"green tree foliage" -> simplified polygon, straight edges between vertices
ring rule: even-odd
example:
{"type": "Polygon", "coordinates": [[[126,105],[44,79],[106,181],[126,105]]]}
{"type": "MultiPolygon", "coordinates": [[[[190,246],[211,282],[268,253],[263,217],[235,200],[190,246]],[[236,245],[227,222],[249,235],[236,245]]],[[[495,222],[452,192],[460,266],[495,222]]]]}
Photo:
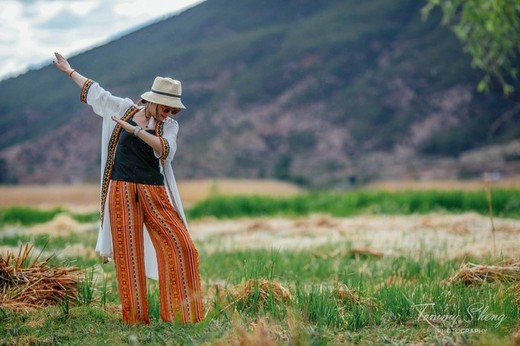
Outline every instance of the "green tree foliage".
{"type": "Polygon", "coordinates": [[[484,76],[478,85],[478,91],[488,90],[493,77],[499,81],[505,95],[510,94],[514,89],[512,81],[517,79],[520,48],[520,0],[428,0],[427,4],[423,9],[423,16],[427,17],[433,8],[440,7],[443,13],[443,23],[452,27],[455,33],[462,43],[465,51],[472,56],[472,65],[484,71],[484,76]]]}

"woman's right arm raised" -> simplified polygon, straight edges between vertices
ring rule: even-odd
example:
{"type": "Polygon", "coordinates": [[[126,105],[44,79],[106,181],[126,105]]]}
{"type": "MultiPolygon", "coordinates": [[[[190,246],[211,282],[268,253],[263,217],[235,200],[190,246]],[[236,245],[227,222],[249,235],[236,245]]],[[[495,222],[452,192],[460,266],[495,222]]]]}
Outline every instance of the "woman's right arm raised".
{"type": "Polygon", "coordinates": [[[64,58],[60,53],[55,53],[56,60],[52,62],[59,70],[65,73],[82,89],[80,98],[82,102],[89,104],[93,109],[95,113],[104,117],[108,115],[110,116],[115,115],[116,117],[120,117],[134,104],[133,101],[127,98],[122,98],[114,96],[94,82],[83,76],[72,68],[66,58],[64,58]]]}
{"type": "Polygon", "coordinates": [[[54,65],[61,71],[68,74],[71,79],[81,88],[88,79],[80,74],[72,68],[67,60],[62,55],[58,53],[54,53],[56,58],[53,62],[54,65]]]}

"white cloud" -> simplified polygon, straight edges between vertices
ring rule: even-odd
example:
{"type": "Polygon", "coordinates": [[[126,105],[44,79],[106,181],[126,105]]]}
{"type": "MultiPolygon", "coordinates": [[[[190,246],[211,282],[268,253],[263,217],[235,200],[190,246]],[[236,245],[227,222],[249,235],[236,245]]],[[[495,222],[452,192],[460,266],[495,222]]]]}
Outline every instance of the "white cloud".
{"type": "Polygon", "coordinates": [[[153,20],[157,20],[186,8],[200,3],[205,0],[188,0],[176,1],[154,0],[0,0],[0,7],[0,79],[26,72],[28,68],[45,64],[50,62],[54,51],[58,51],[67,56],[86,49],[91,46],[103,43],[121,33],[140,26],[153,20]]]}

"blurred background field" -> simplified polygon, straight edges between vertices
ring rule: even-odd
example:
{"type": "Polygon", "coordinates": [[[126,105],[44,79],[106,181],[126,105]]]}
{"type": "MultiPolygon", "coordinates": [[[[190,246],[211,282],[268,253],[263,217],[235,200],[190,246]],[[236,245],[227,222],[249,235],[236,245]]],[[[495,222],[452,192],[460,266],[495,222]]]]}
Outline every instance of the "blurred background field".
{"type": "MultiPolygon", "coordinates": [[[[385,182],[377,183],[361,188],[341,191],[307,190],[288,183],[269,180],[250,180],[214,179],[180,182],[179,186],[181,197],[184,202],[187,216],[191,220],[207,217],[228,218],[271,217],[275,216],[294,217],[304,216],[320,213],[336,217],[345,217],[359,215],[406,215],[436,213],[459,213],[472,212],[485,216],[520,218],[520,195],[517,181],[504,181],[494,182],[474,181],[460,182],[452,181],[418,182],[385,182]]],[[[47,186],[8,186],[0,187],[0,224],[11,222],[30,224],[51,220],[55,215],[65,212],[79,221],[94,220],[99,217],[98,187],[93,185],[51,185],[47,186]]]]}
{"type": "MultiPolygon", "coordinates": [[[[368,189],[393,191],[404,190],[481,190],[485,188],[485,181],[482,179],[476,179],[472,180],[410,180],[379,181],[373,182],[367,185],[368,189]]],[[[516,189],[520,189],[520,178],[515,179],[502,179],[488,182],[493,188],[516,189]]]]}
{"type": "MultiPolygon", "coordinates": [[[[74,185],[66,184],[54,185],[0,185],[0,208],[14,206],[29,206],[46,208],[59,206],[81,211],[91,211],[99,209],[99,184],[86,184],[74,185]]],[[[178,187],[184,204],[188,206],[213,194],[228,195],[252,195],[289,196],[304,190],[293,183],[270,180],[238,179],[202,179],[196,180],[178,181],[178,187]]]]}
{"type": "MultiPolygon", "coordinates": [[[[97,210],[99,198],[99,184],[51,184],[47,185],[0,185],[0,208],[16,206],[53,207],[59,206],[73,209],[77,208],[81,211],[97,210]]],[[[251,179],[225,179],[218,179],[182,180],[178,181],[178,186],[184,205],[189,206],[208,197],[216,195],[243,195],[248,196],[255,195],[279,197],[286,197],[310,191],[308,189],[286,181],[251,179]]],[[[364,190],[382,191],[453,190],[470,191],[483,190],[485,186],[484,180],[426,180],[420,181],[413,180],[409,181],[377,181],[363,186],[364,190]]],[[[490,182],[492,188],[513,189],[520,189],[520,179],[503,179],[490,182]]],[[[352,189],[346,191],[354,191],[359,189],[352,189]]]]}

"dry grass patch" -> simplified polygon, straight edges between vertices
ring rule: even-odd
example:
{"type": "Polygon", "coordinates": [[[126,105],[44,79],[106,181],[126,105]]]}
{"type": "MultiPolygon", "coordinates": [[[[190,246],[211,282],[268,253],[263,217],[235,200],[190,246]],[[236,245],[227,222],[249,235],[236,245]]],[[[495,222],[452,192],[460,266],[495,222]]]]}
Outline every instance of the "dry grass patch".
{"type": "Polygon", "coordinates": [[[332,294],[338,298],[341,301],[345,303],[354,303],[358,305],[372,305],[373,301],[367,298],[362,297],[359,290],[350,288],[344,284],[339,284],[332,290],[332,294]]]}
{"type": "MultiPolygon", "coordinates": [[[[520,306],[520,282],[514,286],[510,288],[513,292],[515,296],[515,300],[516,304],[520,306]]],[[[519,331],[520,333],[520,330],[519,331]]],[[[520,334],[519,335],[520,337],[520,334]]]]}
{"type": "Polygon", "coordinates": [[[263,319],[260,319],[255,322],[250,323],[248,327],[243,325],[236,319],[233,322],[233,327],[234,331],[228,336],[224,340],[216,342],[215,345],[222,346],[234,345],[239,346],[272,346],[279,345],[279,335],[283,333],[280,326],[276,325],[271,325],[263,319]]]}
{"type": "Polygon", "coordinates": [[[272,180],[250,179],[202,179],[200,180],[188,180],[179,182],[179,192],[183,201],[187,205],[192,204],[216,194],[223,195],[258,195],[277,196],[282,197],[296,195],[304,190],[295,185],[290,183],[272,180]]]}
{"type": "Polygon", "coordinates": [[[268,299],[272,299],[277,304],[281,304],[290,300],[292,296],[289,290],[280,283],[276,281],[270,281],[263,279],[260,280],[252,279],[245,282],[234,286],[227,290],[227,293],[233,301],[228,306],[223,309],[224,310],[233,305],[239,303],[247,305],[256,302],[261,304],[265,303],[268,299]]]}
{"type": "Polygon", "coordinates": [[[86,224],[82,224],[77,221],[67,214],[63,213],[61,214],[57,214],[51,221],[44,223],[38,224],[29,228],[23,231],[24,233],[34,235],[41,235],[45,234],[52,238],[53,237],[63,237],[68,236],[72,234],[80,233],[97,229],[97,222],[95,227],[92,223],[86,224]]]}
{"type": "Polygon", "coordinates": [[[470,263],[463,264],[457,273],[456,273],[446,281],[449,283],[461,282],[466,285],[479,285],[484,283],[497,282],[516,282],[520,281],[520,262],[510,262],[500,265],[478,265],[470,263]]]}
{"type": "Polygon", "coordinates": [[[51,258],[41,261],[31,259],[32,246],[26,245],[21,247],[17,256],[12,253],[5,255],[0,255],[0,308],[22,312],[53,305],[66,300],[72,302],[76,301],[77,289],[80,269],[75,267],[51,267],[48,262],[51,258]]]}
{"type": "Polygon", "coordinates": [[[73,208],[77,211],[95,211],[99,209],[99,184],[86,184],[84,185],[27,185],[5,186],[0,186],[0,207],[21,206],[35,206],[47,208],[51,208],[65,205],[73,208]]]}
{"type": "Polygon", "coordinates": [[[326,253],[321,251],[321,250],[313,252],[313,255],[318,258],[324,259],[333,258],[349,257],[354,258],[381,258],[384,256],[383,252],[377,250],[372,248],[366,247],[356,247],[348,249],[337,249],[326,253]]]}
{"type": "Polygon", "coordinates": [[[294,222],[294,226],[298,228],[304,228],[308,227],[313,228],[321,228],[340,229],[340,224],[338,220],[328,215],[321,215],[317,214],[315,215],[311,215],[310,217],[304,218],[299,219],[294,222]]]}
{"type": "Polygon", "coordinates": [[[248,232],[252,232],[261,230],[264,231],[271,231],[275,230],[275,229],[268,220],[264,219],[259,219],[252,221],[248,226],[247,224],[246,231],[248,232]]]}
{"type": "Polygon", "coordinates": [[[515,331],[512,335],[512,345],[515,346],[520,346],[520,327],[519,329],[515,331]]]}

